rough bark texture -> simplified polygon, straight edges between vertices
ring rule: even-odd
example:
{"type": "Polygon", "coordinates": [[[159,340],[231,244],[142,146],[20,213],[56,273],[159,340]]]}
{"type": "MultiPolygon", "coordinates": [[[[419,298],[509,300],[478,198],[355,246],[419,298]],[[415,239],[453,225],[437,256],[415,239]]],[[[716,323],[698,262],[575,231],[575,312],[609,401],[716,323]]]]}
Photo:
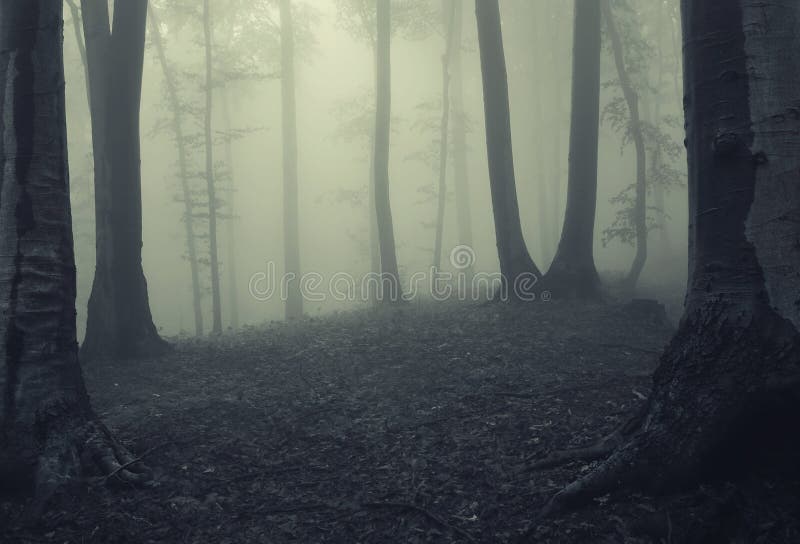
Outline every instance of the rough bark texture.
{"type": "Polygon", "coordinates": [[[0,332],[3,344],[0,360],[0,490],[5,493],[36,493],[44,500],[55,489],[81,473],[82,455],[102,461],[122,458],[112,453],[113,440],[92,414],[79,367],[75,317],[76,272],[74,262],[69,196],[62,46],[62,3],[48,1],[0,2],[0,153],[3,167],[0,176],[0,332]]]}
{"type": "Polygon", "coordinates": [[[600,282],[593,258],[597,189],[597,179],[600,94],[601,11],[597,0],[576,0],[574,29],[572,103],[567,200],[565,217],[560,242],[546,279],[548,286],[557,298],[571,298],[596,299],[600,297],[600,282]]]}
{"type": "Polygon", "coordinates": [[[187,255],[190,267],[193,311],[194,315],[195,334],[201,336],[204,332],[198,259],[196,238],[194,230],[194,208],[189,179],[186,143],[184,131],[183,111],[173,70],[167,59],[158,19],[154,8],[151,5],[149,14],[151,37],[162,69],[172,116],[171,124],[178,154],[178,173],[184,207],[184,221],[187,249],[187,255]]]}
{"type": "Polygon", "coordinates": [[[647,202],[647,179],[646,152],[639,105],[639,96],[629,76],[626,66],[622,40],[617,28],[609,0],[602,0],[603,19],[606,23],[619,80],[620,85],[629,111],[629,128],[636,152],[636,170],[635,197],[632,222],[636,237],[636,253],[625,283],[630,290],[635,288],[647,259],[648,247],[647,202]]]}
{"type": "Polygon", "coordinates": [[[507,77],[498,0],[475,0],[483,85],[488,163],[496,238],[501,272],[509,296],[520,295],[521,282],[527,284],[523,290],[528,291],[530,281],[538,281],[542,276],[530,256],[524,240],[521,227],[515,180],[511,136],[507,77]]]}
{"type": "Polygon", "coordinates": [[[398,302],[402,295],[396,253],[389,190],[389,150],[391,107],[391,74],[390,51],[391,29],[391,0],[376,0],[377,14],[376,71],[377,75],[376,90],[377,99],[374,162],[374,190],[381,263],[381,292],[377,294],[383,302],[398,302]]]}
{"type": "Polygon", "coordinates": [[[297,130],[295,88],[294,49],[294,30],[290,0],[280,0],[281,34],[282,131],[283,155],[284,225],[284,247],[285,271],[293,280],[289,281],[285,311],[285,319],[296,319],[303,316],[303,299],[300,287],[300,276],[301,272],[300,259],[297,156],[297,130]]]}
{"type": "Polygon", "coordinates": [[[95,180],[96,234],[96,271],[89,302],[86,335],[81,351],[83,358],[119,357],[123,358],[162,353],[170,347],[160,337],[153,323],[141,259],[142,239],[141,168],[140,162],[139,117],[147,8],[147,0],[134,0],[122,2],[115,6],[112,32],[109,31],[108,4],[103,0],[83,0],[82,5],[90,87],[95,180]]]}
{"type": "Polygon", "coordinates": [[[213,50],[212,19],[209,0],[204,0],[203,7],[203,19],[205,62],[205,95],[204,128],[206,167],[205,173],[207,188],[209,232],[209,264],[211,280],[212,308],[212,334],[220,334],[222,330],[222,321],[217,230],[217,204],[213,153],[212,116],[213,112],[213,50]]]}
{"type": "Polygon", "coordinates": [[[684,27],[685,99],[689,169],[690,222],[690,281],[685,313],[678,331],[662,357],[649,402],[627,439],[601,466],[554,497],[549,512],[585,501],[622,485],[660,492],[691,485],[706,477],[739,471],[787,435],[783,426],[773,423],[783,414],[796,414],[800,373],[800,307],[796,280],[800,271],[798,163],[800,159],[800,39],[796,32],[800,14],[800,3],[767,4],[746,0],[719,3],[682,1],[684,27]]]}

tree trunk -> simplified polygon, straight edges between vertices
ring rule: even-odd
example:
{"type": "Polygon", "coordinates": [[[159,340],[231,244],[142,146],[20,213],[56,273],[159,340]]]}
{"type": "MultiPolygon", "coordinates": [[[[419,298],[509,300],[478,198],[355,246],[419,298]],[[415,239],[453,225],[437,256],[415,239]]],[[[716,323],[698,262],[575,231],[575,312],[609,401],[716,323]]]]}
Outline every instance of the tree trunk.
{"type": "Polygon", "coordinates": [[[434,248],[433,269],[438,271],[441,266],[445,211],[447,192],[446,180],[447,174],[447,166],[449,155],[450,90],[450,64],[453,36],[454,12],[456,0],[445,0],[443,4],[445,33],[445,50],[441,58],[442,70],[442,114],[440,128],[439,171],[436,228],[434,248]]]}
{"type": "Polygon", "coordinates": [[[142,218],[139,119],[147,8],[147,0],[132,0],[115,4],[112,32],[109,32],[108,6],[106,0],[82,0],[82,7],[89,73],[95,177],[96,237],[96,271],[88,306],[86,336],[81,351],[83,358],[117,357],[124,358],[164,353],[169,347],[159,336],[152,319],[141,259],[142,237],[142,218]]]}
{"type": "Polygon", "coordinates": [[[178,154],[178,173],[184,207],[184,223],[191,278],[192,300],[194,316],[195,332],[197,336],[203,335],[204,330],[201,299],[201,293],[196,238],[194,232],[194,208],[190,186],[185,135],[183,129],[183,112],[172,67],[168,62],[155,8],[151,4],[149,14],[151,35],[164,76],[172,117],[172,128],[178,154]]]}
{"type": "MultiPolygon", "coordinates": [[[[472,226],[470,200],[467,137],[467,118],[464,104],[463,79],[463,58],[462,53],[463,43],[463,16],[464,2],[460,0],[454,0],[453,15],[453,29],[451,57],[452,128],[454,181],[458,235],[458,245],[468,247],[473,247],[472,226]]],[[[470,284],[473,271],[472,263],[468,263],[468,267],[463,271],[468,275],[466,285],[470,284]]]]}
{"type": "Polygon", "coordinates": [[[3,167],[0,177],[0,246],[0,335],[4,340],[0,366],[0,487],[3,493],[35,493],[42,502],[57,488],[80,475],[82,457],[105,461],[104,466],[120,466],[111,448],[113,440],[92,413],[78,361],[75,315],[76,276],[72,238],[68,171],[62,39],[63,26],[61,1],[0,2],[0,120],[0,150],[3,167]]]}
{"type": "Polygon", "coordinates": [[[303,300],[300,284],[301,267],[300,263],[297,155],[297,134],[294,57],[294,31],[290,0],[280,0],[281,34],[282,131],[283,153],[284,221],[284,241],[285,271],[289,280],[287,284],[287,297],[285,309],[286,320],[300,318],[303,314],[303,300]]]}
{"type": "Polygon", "coordinates": [[[539,271],[530,256],[522,233],[515,181],[511,135],[507,77],[502,37],[498,0],[475,0],[483,86],[487,149],[494,220],[500,269],[503,280],[503,295],[513,298],[526,299],[534,295],[530,290],[541,276],[539,271]]]}
{"type": "Polygon", "coordinates": [[[220,334],[222,330],[219,267],[217,232],[217,205],[214,168],[212,126],[213,102],[213,69],[212,54],[213,50],[212,33],[212,16],[210,12],[210,0],[204,0],[203,7],[203,19],[205,62],[205,100],[204,123],[205,155],[206,159],[205,168],[205,174],[207,186],[209,233],[210,270],[212,301],[212,334],[220,334]]]}
{"type": "Polygon", "coordinates": [[[237,222],[236,211],[236,190],[231,131],[229,91],[226,86],[223,90],[223,109],[226,134],[225,141],[225,157],[228,173],[227,200],[228,215],[226,229],[226,256],[228,283],[228,289],[230,326],[234,329],[239,329],[238,284],[238,279],[236,241],[236,226],[237,222]]]}
{"type": "Polygon", "coordinates": [[[574,27],[572,101],[567,199],[566,209],[560,242],[553,262],[548,272],[546,282],[556,297],[563,298],[599,299],[601,295],[599,278],[593,257],[597,191],[598,141],[599,134],[600,90],[601,13],[599,2],[595,0],[575,0],[575,20],[574,27]]]}
{"type": "Polygon", "coordinates": [[[383,302],[399,302],[402,296],[396,253],[389,189],[389,153],[391,106],[391,72],[390,51],[391,29],[391,0],[376,0],[377,13],[376,72],[377,76],[376,89],[377,96],[374,163],[375,168],[374,181],[375,205],[377,218],[381,265],[381,279],[378,297],[383,302]]]}
{"type": "Polygon", "coordinates": [[[639,97],[629,77],[625,63],[623,44],[615,22],[609,0],[602,0],[603,17],[607,27],[620,83],[630,116],[630,123],[629,127],[636,152],[636,171],[635,200],[633,212],[633,225],[636,237],[636,254],[630,270],[626,278],[626,287],[632,290],[636,287],[647,258],[648,246],[647,201],[647,187],[646,152],[639,108],[639,97]]]}
{"type": "Polygon", "coordinates": [[[689,171],[690,235],[690,280],[684,317],[655,374],[652,394],[645,410],[625,442],[601,466],[554,497],[548,512],[571,506],[620,486],[661,492],[692,485],[704,477],[740,475],[761,454],[781,445],[787,428],[769,422],[795,412],[800,381],[800,228],[800,187],[796,181],[800,166],[800,139],[786,136],[800,132],[800,105],[796,91],[800,84],[800,37],[795,30],[800,14],[800,3],[754,4],[744,0],[717,3],[683,0],[682,11],[684,25],[685,101],[689,171]]]}

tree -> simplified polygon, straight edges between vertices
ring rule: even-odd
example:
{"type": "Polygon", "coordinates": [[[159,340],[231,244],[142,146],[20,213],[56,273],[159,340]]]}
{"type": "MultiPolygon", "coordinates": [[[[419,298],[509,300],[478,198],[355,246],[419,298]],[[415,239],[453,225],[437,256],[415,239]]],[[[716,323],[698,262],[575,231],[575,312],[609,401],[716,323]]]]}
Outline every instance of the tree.
{"type": "Polygon", "coordinates": [[[284,206],[284,244],[285,272],[295,280],[288,283],[288,288],[285,313],[287,319],[295,319],[303,316],[303,300],[300,288],[300,250],[299,229],[297,155],[297,130],[295,88],[294,49],[294,27],[290,0],[280,0],[281,40],[281,70],[282,116],[283,172],[284,206]]]}
{"type": "Polygon", "coordinates": [[[800,382],[800,222],[800,192],[796,178],[800,163],[800,139],[785,137],[800,130],[796,89],[800,83],[800,37],[797,32],[800,3],[753,4],[743,0],[715,2],[683,1],[686,135],[689,171],[690,233],[690,279],[683,318],[654,375],[652,392],[642,412],[605,442],[608,448],[590,448],[595,455],[611,452],[610,456],[597,468],[553,497],[546,513],[577,504],[621,486],[660,492],[691,486],[710,473],[725,475],[725,470],[738,470],[785,437],[787,429],[776,422],[795,412],[800,382]]]}
{"type": "Polygon", "coordinates": [[[4,249],[0,262],[0,331],[5,345],[0,356],[0,430],[0,487],[4,492],[35,493],[41,507],[54,491],[93,465],[129,481],[147,480],[148,472],[135,462],[122,470],[123,464],[135,461],[114,439],[92,411],[79,366],[75,316],[76,271],[74,261],[69,194],[62,38],[63,26],[61,1],[0,2],[0,65],[2,72],[0,115],[3,120],[1,137],[3,202],[0,208],[0,241],[4,249]]]}
{"type": "Polygon", "coordinates": [[[181,196],[184,207],[184,223],[191,278],[192,298],[195,328],[195,334],[201,336],[204,331],[201,297],[201,290],[194,221],[194,202],[191,191],[186,137],[184,131],[183,107],[178,92],[178,86],[173,69],[167,59],[159,22],[154,6],[149,5],[150,31],[164,78],[167,96],[172,115],[171,126],[175,140],[178,154],[178,176],[181,187],[181,196]]]}
{"type": "Polygon", "coordinates": [[[494,220],[500,268],[505,290],[510,295],[521,295],[519,287],[526,287],[521,282],[536,281],[542,276],[528,253],[522,232],[516,190],[511,135],[507,77],[501,27],[499,5],[497,0],[476,0],[476,12],[483,86],[488,161],[494,220]]]}
{"type": "Polygon", "coordinates": [[[600,297],[600,280],[595,266],[593,253],[597,192],[598,140],[599,135],[600,95],[601,12],[599,3],[595,0],[575,0],[575,23],[574,28],[572,102],[567,200],[567,205],[562,232],[556,255],[546,277],[547,283],[558,297],[569,298],[596,299],[600,297]]]}
{"type": "Polygon", "coordinates": [[[158,334],[152,319],[141,258],[142,242],[142,214],[139,118],[147,10],[147,0],[127,0],[115,3],[112,26],[109,25],[109,13],[107,0],[81,0],[91,103],[93,149],[95,168],[96,246],[96,272],[89,301],[86,335],[81,351],[85,358],[108,357],[131,357],[163,353],[169,346],[158,334]]]}
{"type": "Polygon", "coordinates": [[[374,191],[380,253],[381,275],[381,291],[378,295],[383,302],[395,302],[401,300],[402,294],[397,261],[389,193],[389,153],[391,102],[391,70],[390,51],[391,29],[391,7],[390,0],[376,0],[376,25],[377,30],[376,49],[376,116],[374,146],[374,191]]]}

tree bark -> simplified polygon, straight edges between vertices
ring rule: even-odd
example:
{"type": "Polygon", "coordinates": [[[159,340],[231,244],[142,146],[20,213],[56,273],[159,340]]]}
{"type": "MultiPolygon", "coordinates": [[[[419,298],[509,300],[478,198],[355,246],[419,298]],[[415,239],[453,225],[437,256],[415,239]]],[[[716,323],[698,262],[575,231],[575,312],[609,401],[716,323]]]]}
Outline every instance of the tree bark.
{"type": "Polygon", "coordinates": [[[222,330],[221,304],[217,231],[217,205],[214,168],[212,126],[213,102],[213,53],[212,16],[210,10],[210,0],[204,0],[203,7],[203,20],[205,63],[205,104],[204,117],[205,163],[205,174],[207,187],[209,234],[210,269],[212,302],[212,334],[221,334],[222,330]]]}
{"type": "Polygon", "coordinates": [[[533,284],[541,278],[540,272],[529,255],[522,233],[515,181],[511,135],[507,77],[498,0],[475,0],[483,86],[486,132],[486,139],[495,230],[504,294],[511,298],[529,297],[532,293],[527,292],[533,284]]]}
{"type": "Polygon", "coordinates": [[[390,52],[391,30],[391,0],[376,0],[377,39],[376,44],[376,92],[377,98],[374,159],[374,189],[381,263],[381,279],[378,297],[380,301],[388,303],[400,301],[402,296],[396,253],[389,189],[389,153],[391,110],[391,69],[390,52]]]}
{"type": "Polygon", "coordinates": [[[141,259],[142,235],[141,169],[140,160],[139,119],[147,8],[147,0],[132,0],[115,4],[113,27],[110,33],[108,6],[106,0],[81,0],[89,75],[95,172],[96,241],[96,271],[88,306],[86,336],[81,351],[83,358],[117,357],[124,358],[160,354],[170,347],[160,337],[153,323],[141,259]]]}
{"type": "Polygon", "coordinates": [[[281,36],[281,62],[283,167],[284,211],[284,243],[285,271],[290,279],[287,284],[287,297],[285,309],[286,320],[301,318],[303,314],[303,300],[300,284],[301,265],[300,256],[298,195],[296,95],[295,88],[294,29],[290,0],[280,0],[281,36]]]}
{"type": "Polygon", "coordinates": [[[625,281],[626,287],[632,290],[636,287],[647,258],[648,248],[647,201],[647,174],[646,151],[639,107],[639,96],[630,79],[625,63],[623,43],[617,28],[609,0],[602,0],[603,17],[607,27],[620,83],[630,116],[630,122],[629,127],[636,151],[636,169],[635,200],[633,212],[633,226],[636,236],[636,253],[630,269],[625,281]]]}
{"type": "Polygon", "coordinates": [[[597,193],[597,181],[600,95],[601,8],[597,0],[575,0],[575,14],[573,52],[572,110],[571,115],[567,203],[561,237],[556,254],[546,277],[548,286],[557,298],[597,299],[601,298],[600,283],[593,256],[597,193]]]}
{"type": "Polygon", "coordinates": [[[3,167],[0,176],[0,317],[0,337],[4,338],[0,366],[0,488],[4,494],[13,493],[35,494],[44,502],[54,490],[81,475],[83,458],[119,463],[111,448],[114,442],[92,413],[79,365],[75,317],[76,274],[72,237],[68,170],[62,39],[63,23],[61,1],[0,2],[0,151],[3,167]],[[103,438],[94,434],[102,429],[103,438]]]}
{"type": "Polygon", "coordinates": [[[787,136],[800,132],[800,104],[796,90],[800,84],[800,36],[796,32],[800,3],[767,4],[741,0],[721,3],[682,1],[684,27],[685,105],[689,172],[690,236],[690,280],[683,319],[657,370],[648,404],[625,442],[601,466],[554,497],[547,513],[575,505],[619,487],[635,487],[659,493],[690,486],[704,478],[739,474],[784,437],[785,427],[769,424],[773,417],[795,412],[800,384],[800,227],[800,186],[797,182],[800,169],[800,139],[787,136]]]}
{"type": "Polygon", "coordinates": [[[184,221],[188,258],[190,269],[195,332],[197,336],[203,335],[204,329],[202,310],[200,281],[196,239],[194,231],[194,208],[190,186],[185,135],[183,128],[184,124],[181,103],[173,70],[167,59],[158,18],[154,8],[151,4],[149,14],[152,39],[158,56],[165,82],[172,116],[172,128],[178,154],[178,171],[184,208],[184,221]]]}

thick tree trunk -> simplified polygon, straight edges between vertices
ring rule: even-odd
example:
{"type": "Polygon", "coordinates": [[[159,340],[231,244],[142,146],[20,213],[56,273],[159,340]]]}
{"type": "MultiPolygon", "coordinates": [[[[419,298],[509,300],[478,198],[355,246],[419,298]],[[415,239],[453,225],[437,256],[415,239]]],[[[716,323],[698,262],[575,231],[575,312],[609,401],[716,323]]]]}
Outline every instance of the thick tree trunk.
{"type": "Polygon", "coordinates": [[[511,298],[528,298],[536,293],[530,292],[532,287],[542,276],[530,256],[522,233],[515,181],[511,135],[507,77],[498,0],[475,0],[484,96],[487,152],[495,229],[501,275],[503,279],[505,295],[511,298]]]}
{"type": "Polygon", "coordinates": [[[0,334],[4,343],[0,360],[0,490],[4,493],[35,493],[43,501],[58,487],[79,476],[83,457],[100,461],[104,467],[120,466],[112,446],[113,440],[92,413],[79,366],[75,317],[76,279],[69,198],[62,37],[62,2],[30,1],[0,3],[0,120],[0,152],[3,166],[0,178],[0,334]]]}
{"type": "Polygon", "coordinates": [[[456,0],[447,0],[443,2],[445,34],[445,49],[441,59],[442,69],[442,115],[440,125],[440,139],[438,189],[436,227],[434,246],[433,269],[438,271],[441,267],[445,212],[447,193],[447,187],[446,183],[449,152],[450,93],[450,65],[453,37],[454,12],[456,0]]]}
{"type": "Polygon", "coordinates": [[[800,139],[786,136],[800,133],[800,35],[796,32],[800,3],[757,4],[744,0],[716,3],[684,0],[682,7],[684,25],[685,101],[689,171],[690,231],[690,281],[684,317],[655,374],[653,390],[647,406],[625,442],[601,466],[554,497],[549,512],[573,505],[622,486],[662,492],[691,485],[704,477],[739,473],[761,452],[785,435],[785,427],[768,424],[772,417],[795,412],[800,379],[800,243],[800,183],[800,139]]]}
{"type": "Polygon", "coordinates": [[[81,351],[83,358],[117,357],[124,358],[163,353],[169,346],[159,336],[152,319],[141,260],[142,234],[141,169],[140,161],[139,118],[147,9],[147,0],[130,0],[114,5],[113,32],[109,32],[108,6],[106,0],[82,0],[82,8],[89,74],[95,171],[96,237],[96,272],[89,301],[86,335],[81,351]]]}
{"type": "Polygon", "coordinates": [[[376,0],[377,41],[376,46],[376,92],[377,98],[374,159],[374,189],[381,263],[381,279],[378,297],[383,302],[399,302],[402,296],[396,253],[389,189],[389,155],[391,104],[391,72],[390,51],[391,29],[391,0],[376,0]]]}
{"type": "Polygon", "coordinates": [[[188,258],[190,268],[193,310],[194,314],[195,334],[201,336],[204,330],[201,300],[201,293],[196,239],[194,231],[194,208],[190,185],[185,137],[183,127],[183,112],[173,71],[167,59],[158,19],[155,10],[151,4],[149,14],[152,39],[158,56],[165,82],[172,116],[172,128],[178,154],[178,173],[184,207],[184,221],[188,258]]]}
{"type": "MultiPolygon", "coordinates": [[[[464,102],[463,69],[463,23],[464,2],[460,0],[454,0],[453,17],[453,29],[451,59],[452,126],[454,183],[456,207],[456,216],[458,232],[458,245],[468,247],[473,247],[471,208],[470,201],[467,137],[467,120],[464,102]]],[[[465,271],[468,276],[466,285],[470,284],[473,270],[471,262],[465,271]]]]}
{"type": "Polygon", "coordinates": [[[600,91],[601,12],[599,3],[595,0],[576,0],[573,51],[573,74],[567,202],[563,228],[556,255],[546,278],[548,286],[558,298],[599,299],[601,295],[599,278],[593,257],[597,191],[597,180],[600,91]]]}
{"type": "Polygon", "coordinates": [[[209,232],[209,248],[212,303],[212,334],[220,334],[222,330],[221,303],[217,230],[217,205],[214,166],[213,151],[212,119],[213,109],[213,55],[212,16],[210,10],[210,0],[204,0],[203,7],[203,19],[205,62],[205,89],[204,133],[205,147],[205,173],[207,188],[209,232]]]}
{"type": "Polygon", "coordinates": [[[226,86],[223,90],[223,109],[226,134],[225,141],[225,159],[227,167],[228,181],[226,190],[227,196],[227,207],[228,213],[226,229],[226,268],[228,279],[228,302],[230,325],[233,329],[239,329],[238,282],[236,239],[236,226],[237,222],[236,209],[236,182],[233,156],[229,92],[226,86]]]}
{"type": "Polygon", "coordinates": [[[625,281],[626,287],[632,290],[636,287],[647,258],[648,250],[647,197],[647,174],[646,151],[639,107],[639,96],[631,81],[625,64],[624,51],[622,40],[617,28],[609,0],[602,0],[603,18],[606,22],[620,84],[629,111],[630,119],[629,127],[636,152],[636,172],[635,197],[632,221],[636,237],[636,253],[630,269],[625,281]]]}
{"type": "Polygon", "coordinates": [[[281,33],[282,123],[284,211],[284,243],[285,271],[290,279],[288,286],[285,314],[286,319],[297,319],[303,316],[303,299],[300,286],[300,277],[301,271],[300,258],[297,157],[297,132],[295,86],[294,49],[294,31],[290,0],[280,0],[281,33]]]}

